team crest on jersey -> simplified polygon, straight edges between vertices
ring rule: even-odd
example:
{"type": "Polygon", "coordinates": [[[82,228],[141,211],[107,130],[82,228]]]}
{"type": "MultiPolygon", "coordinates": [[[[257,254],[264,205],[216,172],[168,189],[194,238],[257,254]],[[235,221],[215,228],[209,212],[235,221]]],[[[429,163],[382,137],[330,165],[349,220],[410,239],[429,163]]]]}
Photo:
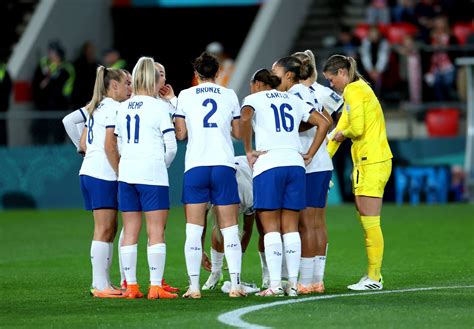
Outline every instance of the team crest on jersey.
{"type": "Polygon", "coordinates": [[[347,103],[346,108],[346,110],[349,114],[350,110],[350,107],[347,103]]]}
{"type": "Polygon", "coordinates": [[[330,96],[335,102],[338,102],[342,99],[334,92],[332,92],[330,96]]]}

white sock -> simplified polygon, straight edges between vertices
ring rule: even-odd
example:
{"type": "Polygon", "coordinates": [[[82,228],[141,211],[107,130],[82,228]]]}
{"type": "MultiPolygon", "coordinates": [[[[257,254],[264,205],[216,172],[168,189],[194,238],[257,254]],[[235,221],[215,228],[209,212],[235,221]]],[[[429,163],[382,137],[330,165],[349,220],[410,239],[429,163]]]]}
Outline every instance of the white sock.
{"type": "Polygon", "coordinates": [[[221,273],[223,264],[224,253],[218,251],[212,248],[211,249],[211,263],[212,265],[211,270],[214,274],[216,272],[221,273]]]}
{"type": "Polygon", "coordinates": [[[160,243],[150,246],[148,246],[147,251],[148,261],[150,273],[150,284],[156,286],[156,285],[161,286],[162,282],[165,265],[166,255],[166,243],[160,243]]]}
{"type": "Polygon", "coordinates": [[[324,278],[325,267],[326,261],[326,256],[315,256],[314,258],[315,262],[313,276],[312,280],[314,284],[315,283],[323,282],[324,278]]]}
{"type": "Polygon", "coordinates": [[[225,257],[226,257],[228,267],[231,280],[232,287],[237,287],[240,283],[240,278],[242,258],[242,251],[240,239],[239,234],[239,229],[237,224],[233,226],[221,229],[221,232],[223,236],[225,257]]]}
{"type": "Polygon", "coordinates": [[[109,253],[108,246],[108,242],[97,241],[93,240],[91,244],[91,248],[90,253],[91,260],[93,273],[93,288],[100,290],[102,290],[108,287],[107,275],[108,257],[109,253]]]}
{"type": "Polygon", "coordinates": [[[108,259],[107,268],[107,278],[108,286],[111,286],[110,272],[110,268],[112,263],[113,257],[113,243],[109,242],[108,245],[108,254],[107,261],[108,259]]]}
{"type": "Polygon", "coordinates": [[[300,236],[298,232],[292,232],[283,235],[283,241],[288,274],[288,280],[294,283],[298,282],[297,281],[301,258],[301,243],[300,236]]]}
{"type": "Polygon", "coordinates": [[[261,264],[262,272],[262,280],[264,281],[269,279],[269,274],[266,260],[265,253],[266,252],[259,252],[261,264]]]}
{"type": "Polygon", "coordinates": [[[122,227],[122,229],[119,236],[118,247],[118,259],[119,263],[120,281],[121,286],[124,282],[125,278],[125,274],[122,267],[122,262],[121,247],[123,239],[123,234],[124,230],[122,227]]]}
{"type": "Polygon", "coordinates": [[[312,278],[313,283],[318,283],[323,282],[324,278],[326,259],[328,247],[328,243],[326,246],[326,253],[325,255],[315,256],[315,262],[313,276],[313,280],[312,278]]]}
{"type": "Polygon", "coordinates": [[[271,232],[264,235],[265,256],[269,272],[270,281],[270,285],[272,288],[281,287],[282,250],[282,245],[281,234],[278,232],[271,232]]]}
{"type": "Polygon", "coordinates": [[[133,245],[123,246],[119,249],[121,249],[122,261],[122,265],[125,275],[126,281],[127,279],[127,284],[137,284],[136,272],[137,256],[137,244],[133,245]]]}
{"type": "Polygon", "coordinates": [[[202,247],[201,238],[203,230],[203,226],[187,223],[186,226],[186,239],[184,248],[187,271],[189,277],[190,283],[190,289],[195,290],[199,290],[200,288],[199,279],[201,262],[202,258],[202,247]]]}
{"type": "Polygon", "coordinates": [[[282,280],[288,280],[288,272],[286,260],[285,253],[285,247],[283,243],[282,250],[282,265],[281,274],[282,280]]]}
{"type": "Polygon", "coordinates": [[[299,283],[305,286],[309,286],[312,282],[314,270],[314,261],[315,261],[314,257],[309,258],[303,257],[301,257],[300,268],[300,274],[299,283]]]}

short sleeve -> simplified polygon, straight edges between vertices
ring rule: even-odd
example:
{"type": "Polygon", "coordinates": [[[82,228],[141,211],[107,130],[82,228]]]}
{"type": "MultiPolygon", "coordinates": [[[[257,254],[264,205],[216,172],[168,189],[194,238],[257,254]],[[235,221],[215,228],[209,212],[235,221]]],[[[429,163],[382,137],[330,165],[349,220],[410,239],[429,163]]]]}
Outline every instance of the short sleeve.
{"type": "Polygon", "coordinates": [[[255,112],[255,107],[254,102],[253,102],[251,97],[247,96],[248,97],[245,97],[241,107],[241,109],[248,106],[249,107],[251,107],[255,112]]]}
{"type": "Polygon", "coordinates": [[[115,107],[112,108],[112,107],[107,109],[107,113],[106,115],[105,122],[106,128],[115,128],[117,119],[117,108],[115,107]]]}
{"type": "Polygon", "coordinates": [[[314,106],[303,101],[298,98],[294,101],[297,102],[298,107],[302,113],[302,121],[307,122],[312,112],[318,109],[314,106]]]}
{"type": "Polygon", "coordinates": [[[321,102],[330,115],[331,114],[338,111],[343,108],[342,107],[344,102],[342,97],[335,92],[331,89],[326,87],[326,88],[322,89],[324,90],[322,97],[321,102]]]}
{"type": "Polygon", "coordinates": [[[160,120],[159,127],[160,130],[163,135],[164,135],[170,132],[174,132],[175,130],[174,126],[169,116],[164,114],[166,113],[164,111],[160,111],[159,120],[160,120]]]}
{"type": "Polygon", "coordinates": [[[231,90],[232,94],[231,100],[232,112],[233,119],[240,119],[240,106],[238,98],[236,94],[233,90],[231,90]]]}
{"type": "Polygon", "coordinates": [[[184,107],[185,103],[185,94],[182,92],[180,92],[180,93],[178,96],[176,108],[176,110],[173,115],[174,117],[178,117],[185,118],[185,111],[184,107]]]}

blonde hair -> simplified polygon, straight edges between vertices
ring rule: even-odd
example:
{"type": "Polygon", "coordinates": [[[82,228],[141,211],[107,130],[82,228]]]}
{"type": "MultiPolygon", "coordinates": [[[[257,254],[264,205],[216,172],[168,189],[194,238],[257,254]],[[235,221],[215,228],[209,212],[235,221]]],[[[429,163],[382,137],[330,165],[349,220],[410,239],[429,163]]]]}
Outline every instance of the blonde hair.
{"type": "Polygon", "coordinates": [[[90,102],[85,107],[91,117],[98,105],[106,95],[112,80],[119,82],[123,79],[125,74],[122,69],[106,68],[103,66],[98,66],[96,73],[96,78],[94,87],[93,96],[90,102]]]}
{"type": "Polygon", "coordinates": [[[155,96],[155,88],[156,84],[159,80],[159,75],[158,71],[155,66],[155,62],[153,58],[149,57],[141,57],[136,64],[132,72],[132,84],[133,92],[136,96],[140,92],[153,97],[155,96]]]}
{"type": "Polygon", "coordinates": [[[303,64],[304,65],[310,66],[313,68],[311,76],[308,78],[311,79],[314,83],[317,79],[317,71],[316,66],[315,57],[312,51],[308,49],[302,52],[296,52],[291,55],[292,56],[298,58],[303,64]]]}

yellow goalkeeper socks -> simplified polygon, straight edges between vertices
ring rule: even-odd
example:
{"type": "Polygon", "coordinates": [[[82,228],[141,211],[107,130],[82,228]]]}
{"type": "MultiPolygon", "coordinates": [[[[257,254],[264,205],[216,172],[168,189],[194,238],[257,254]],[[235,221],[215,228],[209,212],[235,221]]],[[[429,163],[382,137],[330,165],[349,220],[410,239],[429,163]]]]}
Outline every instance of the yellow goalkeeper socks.
{"type": "Polygon", "coordinates": [[[384,243],[383,236],[380,225],[380,216],[360,216],[360,220],[362,224],[365,234],[365,239],[366,247],[368,258],[368,277],[373,280],[379,281],[381,274],[380,275],[383,256],[384,247],[384,243]]]}

